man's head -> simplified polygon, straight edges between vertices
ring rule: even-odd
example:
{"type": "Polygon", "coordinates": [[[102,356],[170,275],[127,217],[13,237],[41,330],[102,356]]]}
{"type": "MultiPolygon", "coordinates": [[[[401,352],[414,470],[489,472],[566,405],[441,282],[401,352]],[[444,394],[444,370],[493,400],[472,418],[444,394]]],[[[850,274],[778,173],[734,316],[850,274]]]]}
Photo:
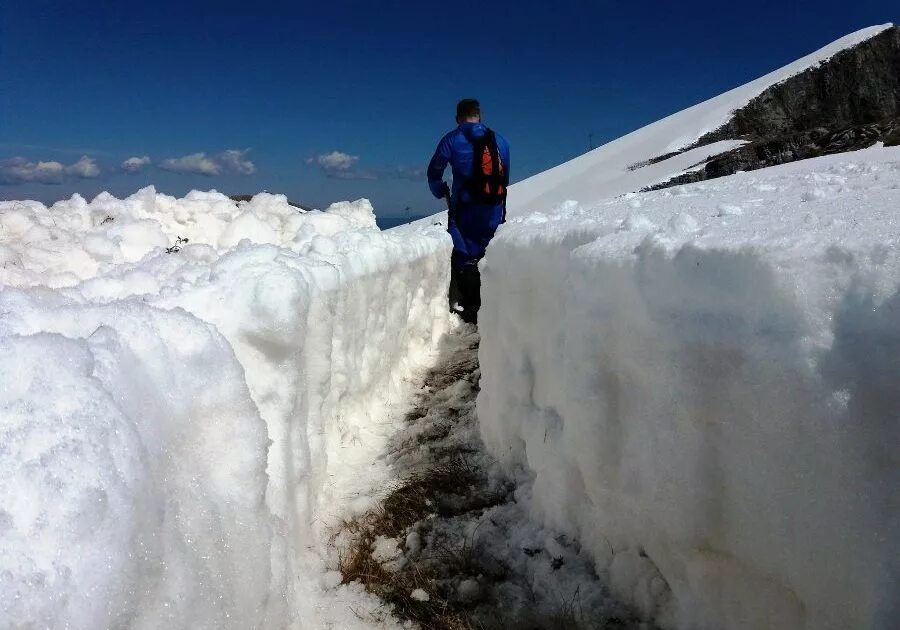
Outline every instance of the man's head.
{"type": "Polygon", "coordinates": [[[481,113],[479,100],[473,99],[464,99],[458,102],[456,112],[456,119],[458,125],[466,122],[481,122],[481,113]]]}

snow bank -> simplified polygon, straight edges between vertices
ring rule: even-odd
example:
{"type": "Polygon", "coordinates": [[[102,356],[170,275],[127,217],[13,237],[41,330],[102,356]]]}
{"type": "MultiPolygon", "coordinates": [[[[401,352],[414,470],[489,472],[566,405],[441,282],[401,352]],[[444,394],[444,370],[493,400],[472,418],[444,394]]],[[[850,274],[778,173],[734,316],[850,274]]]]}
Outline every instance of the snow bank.
{"type": "Polygon", "coordinates": [[[450,241],[442,232],[425,229],[379,233],[368,201],[336,204],[324,212],[298,212],[281,196],[263,194],[237,204],[221,194],[193,192],[179,200],[147,189],[121,201],[103,193],[90,203],[77,196],[48,208],[36,202],[0,202],[0,457],[0,626],[236,628],[289,626],[316,606],[310,600],[326,581],[324,566],[308,553],[329,519],[348,500],[338,472],[342,459],[360,449],[368,426],[400,391],[404,377],[430,352],[447,325],[445,298],[450,241]]]}
{"type": "Polygon", "coordinates": [[[835,41],[819,50],[760,78],[644,127],[574,159],[515,184],[509,188],[508,216],[522,215],[531,211],[543,211],[568,199],[590,205],[599,201],[661,183],[715,156],[740,146],[740,141],[725,141],[698,148],[649,165],[639,166],[650,160],[664,156],[687,147],[707,133],[719,128],[728,121],[734,111],[744,106],[767,89],[826,61],[838,53],[869,40],[893,25],[887,24],[860,30],[835,41]]]}
{"type": "Polygon", "coordinates": [[[894,628],[900,611],[896,585],[900,570],[900,525],[897,498],[900,487],[900,220],[900,149],[877,148],[584,206],[571,201],[542,214],[512,219],[498,234],[484,262],[479,420],[487,447],[527,481],[522,492],[534,515],[551,527],[576,534],[619,594],[670,628],[894,628]]]}

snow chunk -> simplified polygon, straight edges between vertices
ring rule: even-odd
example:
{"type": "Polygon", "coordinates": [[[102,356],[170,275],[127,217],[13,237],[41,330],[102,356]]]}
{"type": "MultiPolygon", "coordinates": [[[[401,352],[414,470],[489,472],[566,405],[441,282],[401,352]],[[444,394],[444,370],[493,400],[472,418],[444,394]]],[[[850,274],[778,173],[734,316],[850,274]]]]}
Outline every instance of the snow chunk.
{"type": "Polygon", "coordinates": [[[469,578],[461,581],[457,588],[457,594],[461,601],[467,603],[472,603],[478,600],[481,594],[481,588],[477,580],[469,578]]]}
{"type": "Polygon", "coordinates": [[[700,229],[700,225],[697,220],[692,215],[685,212],[681,212],[671,217],[668,223],[669,232],[676,234],[687,234],[698,231],[700,229]]]}
{"type": "Polygon", "coordinates": [[[623,220],[620,229],[624,231],[651,231],[657,228],[656,224],[651,221],[645,214],[634,213],[636,214],[631,214],[623,220]]]}
{"type": "Polygon", "coordinates": [[[734,204],[721,203],[717,205],[717,212],[716,216],[720,217],[731,216],[740,216],[744,213],[742,207],[734,204]]]}
{"type": "Polygon", "coordinates": [[[398,539],[378,536],[373,544],[372,551],[372,558],[381,564],[384,569],[390,572],[395,572],[400,570],[407,564],[407,560],[401,551],[398,539]]]}
{"type": "Polygon", "coordinates": [[[820,200],[828,198],[828,194],[823,188],[814,187],[804,191],[801,196],[802,201],[807,202],[820,200]]]}
{"type": "Polygon", "coordinates": [[[328,214],[341,217],[349,222],[353,227],[360,228],[367,228],[376,229],[376,221],[373,208],[368,199],[361,199],[354,202],[339,202],[331,205],[325,210],[328,214]]]}
{"type": "Polygon", "coordinates": [[[430,597],[428,593],[421,588],[417,588],[410,593],[410,597],[415,600],[422,602],[426,602],[430,601],[430,597]]]}
{"type": "Polygon", "coordinates": [[[417,531],[412,531],[407,536],[405,542],[407,550],[407,554],[412,557],[416,557],[421,553],[422,547],[422,541],[421,536],[417,531]]]}
{"type": "Polygon", "coordinates": [[[378,562],[382,563],[390,561],[395,559],[402,555],[397,539],[383,536],[378,536],[373,543],[372,550],[372,558],[378,562]]]}

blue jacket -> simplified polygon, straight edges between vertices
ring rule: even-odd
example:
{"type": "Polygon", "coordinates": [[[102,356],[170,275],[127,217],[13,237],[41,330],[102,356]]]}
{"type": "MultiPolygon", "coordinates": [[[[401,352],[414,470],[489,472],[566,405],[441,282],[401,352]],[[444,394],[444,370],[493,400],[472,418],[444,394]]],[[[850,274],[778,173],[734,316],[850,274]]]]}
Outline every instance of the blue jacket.
{"type": "MultiPolygon", "coordinates": [[[[497,228],[505,219],[505,204],[487,205],[473,203],[463,185],[472,172],[473,148],[465,134],[467,132],[474,137],[481,137],[487,129],[482,123],[463,123],[442,138],[430,162],[427,172],[429,187],[434,197],[441,198],[450,191],[450,208],[448,228],[454,243],[454,260],[462,262],[476,260],[484,256],[485,251],[497,228]],[[453,185],[451,190],[443,180],[443,175],[448,162],[452,167],[453,185]]],[[[509,146],[505,139],[495,132],[499,155],[504,167],[504,172],[509,175],[509,146]]]]}

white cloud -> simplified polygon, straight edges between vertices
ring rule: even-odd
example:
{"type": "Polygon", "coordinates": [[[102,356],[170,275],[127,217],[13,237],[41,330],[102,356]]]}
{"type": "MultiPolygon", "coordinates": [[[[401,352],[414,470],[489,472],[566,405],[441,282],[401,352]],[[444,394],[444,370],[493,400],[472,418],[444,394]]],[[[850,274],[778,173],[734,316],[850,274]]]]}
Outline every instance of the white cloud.
{"type": "Polygon", "coordinates": [[[368,170],[362,170],[355,168],[361,157],[335,150],[328,153],[316,155],[307,159],[305,163],[317,165],[327,177],[345,179],[362,179],[373,180],[379,178],[375,172],[368,170]]]}
{"type": "Polygon", "coordinates": [[[335,150],[329,153],[321,154],[308,159],[306,163],[314,163],[318,165],[327,173],[333,172],[348,171],[359,161],[359,157],[335,150]]]}
{"type": "Polygon", "coordinates": [[[186,173],[197,174],[208,176],[219,175],[221,171],[221,167],[214,159],[207,157],[205,153],[201,152],[177,158],[169,158],[162,161],[159,165],[160,169],[178,173],[186,173]]]}
{"type": "Polygon", "coordinates": [[[49,161],[30,162],[21,157],[15,157],[0,162],[0,182],[7,184],[16,184],[28,182],[51,184],[58,184],[62,182],[65,174],[65,168],[60,162],[49,161]]]}
{"type": "Polygon", "coordinates": [[[208,156],[204,151],[177,158],[168,158],[159,163],[159,168],[172,172],[181,173],[197,174],[207,176],[213,176],[228,172],[243,175],[249,175],[256,171],[255,164],[246,157],[247,150],[229,149],[218,155],[208,156]]]}
{"type": "Polygon", "coordinates": [[[127,159],[121,164],[121,169],[129,174],[135,174],[140,172],[145,167],[151,164],[152,162],[148,155],[140,157],[135,156],[127,159]]]}
{"type": "Polygon", "coordinates": [[[12,185],[26,183],[60,184],[70,177],[85,179],[99,177],[100,169],[95,160],[87,156],[83,156],[76,162],[68,166],[56,161],[30,161],[23,157],[15,157],[0,161],[0,184],[12,185]]]}
{"type": "Polygon", "coordinates": [[[425,179],[425,169],[420,167],[400,166],[358,169],[359,156],[353,155],[336,150],[332,152],[315,155],[307,159],[305,163],[318,166],[327,177],[342,179],[354,179],[373,180],[385,178],[400,179],[405,179],[413,181],[419,181],[425,179]]]}
{"type": "Polygon", "coordinates": [[[237,174],[248,175],[253,174],[256,170],[255,164],[246,157],[248,150],[241,150],[232,149],[224,151],[220,156],[219,160],[226,169],[237,174]]]}
{"type": "Polygon", "coordinates": [[[71,174],[79,178],[94,178],[100,175],[100,170],[95,160],[87,156],[82,156],[79,160],[66,168],[66,173],[71,174]]]}

